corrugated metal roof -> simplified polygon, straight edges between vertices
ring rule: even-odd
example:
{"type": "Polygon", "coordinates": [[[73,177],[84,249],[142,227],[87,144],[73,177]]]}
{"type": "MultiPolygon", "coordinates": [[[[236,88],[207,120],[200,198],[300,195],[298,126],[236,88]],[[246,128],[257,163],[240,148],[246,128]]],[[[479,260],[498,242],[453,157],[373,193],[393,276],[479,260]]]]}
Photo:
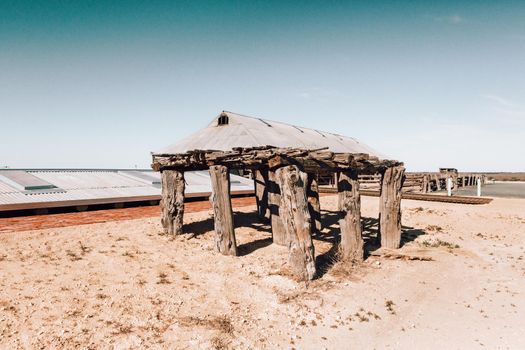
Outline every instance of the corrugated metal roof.
{"type": "Polygon", "coordinates": [[[217,150],[228,151],[235,147],[254,147],[259,146],[292,147],[312,149],[327,147],[333,152],[366,153],[383,159],[387,157],[363,143],[353,138],[336,134],[264,119],[251,117],[225,111],[215,118],[207,127],[184,139],[154,153],[161,154],[176,154],[198,149],[203,150],[217,150]],[[219,125],[220,116],[229,118],[227,124],[219,125]]]}
{"type": "Polygon", "coordinates": [[[0,170],[0,179],[5,182],[18,189],[23,190],[49,189],[57,187],[53,185],[40,178],[36,177],[28,172],[21,170],[5,171],[7,170],[0,170]]]}
{"type": "MultiPolygon", "coordinates": [[[[109,203],[113,203],[160,199],[160,173],[144,170],[129,170],[124,171],[112,170],[27,170],[27,173],[59,188],[57,189],[26,191],[19,189],[0,179],[0,210],[13,210],[35,208],[109,203]]],[[[211,185],[208,171],[185,172],[186,188],[185,193],[187,197],[208,196],[211,192],[211,185]]],[[[236,175],[231,175],[231,190],[233,194],[253,193],[253,181],[236,175]]]]}

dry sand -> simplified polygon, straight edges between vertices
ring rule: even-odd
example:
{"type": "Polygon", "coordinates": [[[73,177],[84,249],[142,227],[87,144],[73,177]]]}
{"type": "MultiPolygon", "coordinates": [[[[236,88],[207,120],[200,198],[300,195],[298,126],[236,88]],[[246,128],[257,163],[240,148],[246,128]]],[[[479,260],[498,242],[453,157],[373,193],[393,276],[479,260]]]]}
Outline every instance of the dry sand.
{"type": "MultiPolygon", "coordinates": [[[[216,348],[257,349],[520,349],[525,349],[525,199],[496,199],[490,205],[476,206],[403,200],[404,245],[400,252],[412,258],[433,259],[429,261],[370,256],[361,266],[351,267],[338,264],[331,266],[316,280],[308,284],[296,282],[286,274],[287,248],[271,245],[269,227],[255,223],[251,207],[236,213],[238,243],[242,257],[224,257],[214,252],[211,212],[192,213],[185,217],[187,235],[173,239],[158,234],[161,230],[157,219],[142,219],[0,235],[0,348],[27,348],[197,349],[216,348]]],[[[322,267],[327,266],[331,234],[337,231],[332,212],[328,212],[325,222],[335,224],[315,243],[322,267]]],[[[363,197],[363,217],[377,217],[377,198],[363,197]]],[[[321,198],[323,209],[335,210],[335,196],[321,198]]],[[[366,219],[367,235],[374,233],[374,220],[366,219]]]]}

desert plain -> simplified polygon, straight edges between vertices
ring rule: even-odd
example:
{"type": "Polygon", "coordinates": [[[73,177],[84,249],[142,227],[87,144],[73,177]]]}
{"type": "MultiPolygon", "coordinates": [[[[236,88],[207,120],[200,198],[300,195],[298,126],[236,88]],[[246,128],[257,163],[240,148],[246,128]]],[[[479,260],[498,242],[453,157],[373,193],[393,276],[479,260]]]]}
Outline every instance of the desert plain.
{"type": "Polygon", "coordinates": [[[212,214],[211,209],[185,215],[185,234],[175,237],[163,235],[158,216],[145,218],[0,234],[0,349],[396,349],[525,349],[525,200],[497,198],[487,205],[468,205],[402,200],[403,246],[397,251],[377,251],[374,241],[377,233],[378,198],[362,197],[362,213],[368,254],[363,264],[353,265],[338,262],[334,242],[337,238],[337,196],[321,196],[324,229],[314,237],[319,276],[309,283],[295,281],[287,269],[287,248],[272,244],[270,227],[256,218],[254,205],[234,208],[239,257],[223,256],[215,252],[212,214]]]}

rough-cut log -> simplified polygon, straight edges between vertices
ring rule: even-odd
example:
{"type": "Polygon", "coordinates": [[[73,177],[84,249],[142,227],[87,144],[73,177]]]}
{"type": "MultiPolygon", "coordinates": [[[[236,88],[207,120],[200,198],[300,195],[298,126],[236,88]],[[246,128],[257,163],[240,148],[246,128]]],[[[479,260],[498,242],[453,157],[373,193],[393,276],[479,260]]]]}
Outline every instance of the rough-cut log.
{"type": "Polygon", "coordinates": [[[349,261],[361,262],[364,257],[361,220],[360,207],[359,183],[356,171],[348,171],[339,173],[339,181],[337,186],[338,190],[338,202],[340,214],[339,222],[341,233],[341,242],[340,246],[342,260],[349,261]]]}
{"type": "Polygon", "coordinates": [[[214,214],[215,240],[216,249],[221,253],[225,255],[237,255],[237,251],[234,227],[233,214],[230,193],[230,181],[228,168],[224,166],[219,165],[217,166],[211,166],[209,169],[212,187],[212,194],[211,198],[214,214]]]}
{"type": "Polygon", "coordinates": [[[427,175],[423,175],[423,178],[421,190],[422,193],[427,193],[428,189],[428,177],[427,175]]]}
{"type": "Polygon", "coordinates": [[[402,166],[397,166],[388,169],[383,173],[381,185],[380,202],[380,209],[379,218],[380,226],[381,246],[388,248],[399,248],[401,241],[401,189],[403,185],[405,168],[402,166]]]}
{"type": "Polygon", "coordinates": [[[256,199],[258,217],[263,218],[270,219],[270,213],[268,205],[268,170],[259,169],[254,171],[254,187],[256,199]]]}
{"type": "Polygon", "coordinates": [[[276,172],[277,179],[281,189],[281,198],[280,215],[283,221],[288,238],[289,256],[289,264],[294,274],[300,279],[305,280],[309,280],[313,279],[316,273],[314,247],[311,235],[311,220],[308,208],[307,190],[308,176],[296,166],[287,166],[278,169],[276,172]]]}
{"type": "Polygon", "coordinates": [[[281,192],[276,176],[275,172],[270,170],[268,173],[268,200],[272,233],[273,243],[280,245],[288,245],[287,235],[279,212],[279,208],[281,204],[281,192]]]}
{"type": "Polygon", "coordinates": [[[321,210],[319,196],[318,182],[315,174],[308,174],[307,196],[308,198],[308,207],[312,221],[312,232],[318,232],[322,229],[321,224],[321,210]]]}
{"type": "Polygon", "coordinates": [[[166,170],[161,173],[162,190],[161,211],[161,221],[165,234],[182,234],[183,225],[184,203],[184,195],[185,185],[184,176],[182,172],[171,170],[166,170]]]}

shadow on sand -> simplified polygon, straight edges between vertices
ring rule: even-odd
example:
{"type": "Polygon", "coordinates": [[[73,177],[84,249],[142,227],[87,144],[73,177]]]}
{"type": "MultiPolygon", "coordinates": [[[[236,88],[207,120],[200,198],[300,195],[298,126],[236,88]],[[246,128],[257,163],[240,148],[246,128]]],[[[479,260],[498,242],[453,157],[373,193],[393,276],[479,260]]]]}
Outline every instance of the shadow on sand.
{"type": "MultiPolygon", "coordinates": [[[[339,215],[337,211],[322,210],[321,220],[323,229],[319,232],[313,233],[312,238],[315,240],[332,243],[332,247],[326,252],[317,256],[316,261],[319,277],[325,274],[331,265],[336,261],[339,242],[340,242],[339,215]]],[[[238,246],[238,252],[240,256],[250,254],[257,250],[268,246],[272,244],[271,227],[268,220],[261,220],[258,216],[256,211],[251,212],[235,212],[234,217],[235,227],[238,228],[244,227],[253,229],[263,234],[263,237],[247,243],[238,246]]],[[[379,222],[378,218],[362,217],[361,220],[363,229],[362,233],[364,242],[365,259],[374,251],[380,247],[379,222]]],[[[184,225],[184,232],[197,236],[214,230],[214,224],[213,217],[209,217],[203,220],[184,225]]],[[[419,236],[425,234],[423,230],[408,226],[402,226],[402,235],[401,246],[414,240],[419,236]]]]}

